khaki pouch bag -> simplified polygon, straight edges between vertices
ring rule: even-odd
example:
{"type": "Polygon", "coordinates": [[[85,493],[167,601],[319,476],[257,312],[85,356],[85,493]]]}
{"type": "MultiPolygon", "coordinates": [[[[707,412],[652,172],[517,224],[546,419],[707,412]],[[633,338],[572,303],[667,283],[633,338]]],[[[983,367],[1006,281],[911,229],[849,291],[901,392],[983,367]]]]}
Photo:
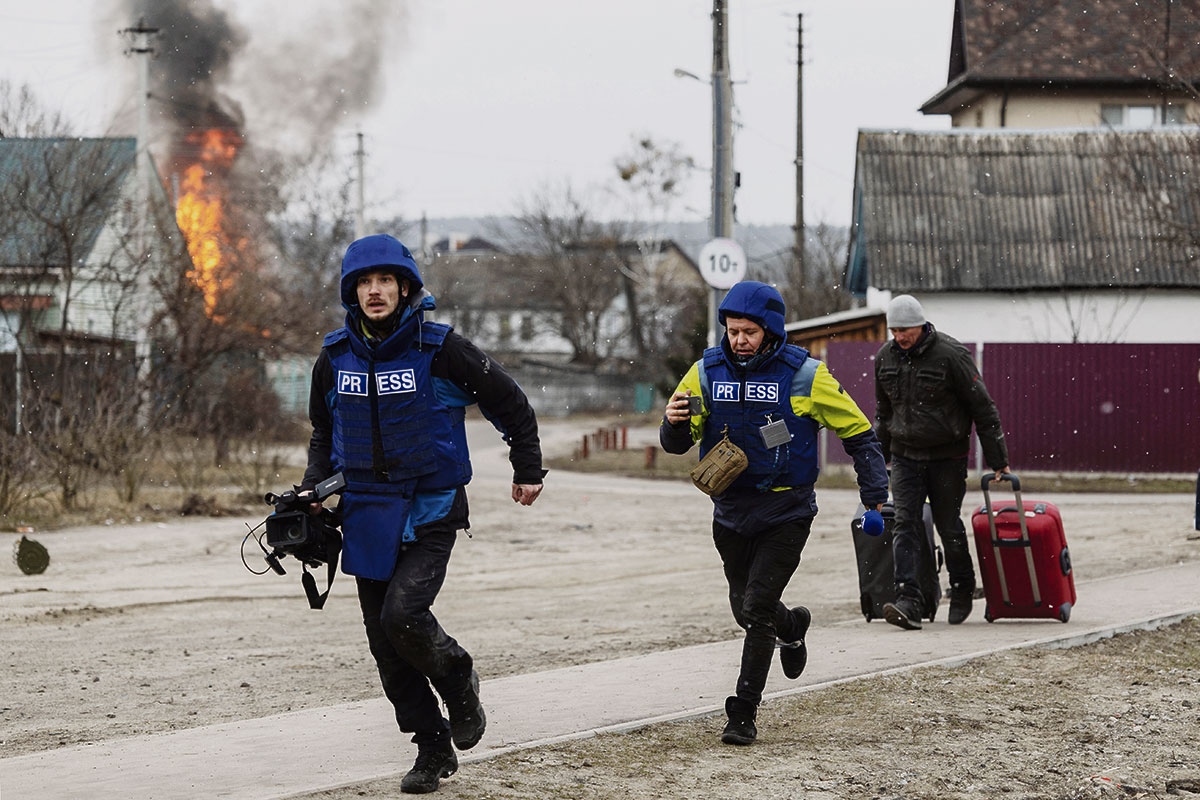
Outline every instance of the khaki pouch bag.
{"type": "Polygon", "coordinates": [[[743,450],[728,439],[728,426],[722,431],[723,437],[690,472],[690,476],[696,487],[709,496],[717,496],[723,493],[746,468],[748,460],[743,450]]]}

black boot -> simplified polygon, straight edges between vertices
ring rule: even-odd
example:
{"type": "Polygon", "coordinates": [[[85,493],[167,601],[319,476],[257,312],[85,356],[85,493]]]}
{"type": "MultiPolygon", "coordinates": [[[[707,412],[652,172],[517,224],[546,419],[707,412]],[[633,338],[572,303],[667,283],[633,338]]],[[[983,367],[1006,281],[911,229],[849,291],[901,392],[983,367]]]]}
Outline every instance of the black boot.
{"type": "Polygon", "coordinates": [[[747,701],[735,696],[731,696],[726,699],[725,707],[728,720],[721,737],[723,743],[737,745],[749,745],[753,743],[758,735],[755,723],[756,711],[756,706],[747,701]]]}
{"type": "Polygon", "coordinates": [[[922,608],[922,603],[920,599],[906,596],[901,596],[891,603],[886,603],[882,608],[885,620],[889,623],[908,630],[920,630],[922,626],[921,618],[923,613],[922,608]]]}
{"type": "Polygon", "coordinates": [[[447,709],[454,745],[461,750],[466,750],[476,745],[482,737],[486,728],[486,716],[479,698],[479,677],[468,661],[465,666],[456,670],[456,674],[452,674],[446,683],[451,687],[442,695],[447,709]]]}
{"type": "Polygon", "coordinates": [[[966,620],[970,614],[973,607],[974,587],[962,587],[952,584],[950,592],[950,601],[948,617],[948,623],[952,625],[960,624],[966,620]]]}
{"type": "Polygon", "coordinates": [[[798,624],[798,637],[790,642],[779,641],[780,660],[785,676],[790,679],[797,679],[803,672],[807,662],[807,649],[804,638],[811,623],[811,613],[806,607],[798,606],[790,610],[798,624]]]}
{"type": "Polygon", "coordinates": [[[440,746],[434,745],[418,746],[418,753],[414,766],[402,779],[401,793],[432,793],[439,787],[440,779],[451,776],[456,772],[458,765],[457,757],[448,741],[440,746]]]}

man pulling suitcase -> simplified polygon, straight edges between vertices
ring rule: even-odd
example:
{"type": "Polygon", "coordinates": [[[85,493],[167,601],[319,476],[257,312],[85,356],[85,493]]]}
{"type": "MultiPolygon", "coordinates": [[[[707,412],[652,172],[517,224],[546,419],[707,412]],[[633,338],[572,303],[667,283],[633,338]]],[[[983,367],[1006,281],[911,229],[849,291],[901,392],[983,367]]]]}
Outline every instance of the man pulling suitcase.
{"type": "Polygon", "coordinates": [[[938,331],[927,321],[920,303],[910,295],[899,295],[888,304],[887,325],[893,338],[878,351],[875,362],[876,428],[886,459],[891,462],[891,486],[895,511],[895,601],[884,606],[885,620],[908,631],[921,629],[921,618],[927,615],[918,576],[924,545],[923,506],[927,498],[943,548],[950,584],[949,624],[960,624],[971,614],[976,576],[960,511],[966,488],[969,436],[974,425],[986,462],[997,478],[1008,471],[1008,457],[999,415],[968,350],[954,338],[938,331]]]}

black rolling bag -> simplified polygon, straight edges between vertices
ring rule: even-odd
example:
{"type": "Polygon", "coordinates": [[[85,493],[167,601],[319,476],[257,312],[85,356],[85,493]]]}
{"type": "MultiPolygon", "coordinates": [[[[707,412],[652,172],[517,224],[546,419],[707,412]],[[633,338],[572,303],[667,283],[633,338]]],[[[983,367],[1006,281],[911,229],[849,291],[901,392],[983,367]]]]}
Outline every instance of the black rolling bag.
{"type": "MultiPolygon", "coordinates": [[[[895,599],[893,544],[894,507],[890,502],[883,505],[884,530],[881,535],[873,536],[865,533],[862,528],[862,514],[864,510],[861,505],[851,524],[852,536],[857,559],[862,612],[867,622],[883,618],[883,605],[895,599]]],[[[933,622],[942,594],[939,575],[943,560],[941,548],[937,545],[930,507],[927,503],[924,508],[924,517],[928,546],[925,551],[925,568],[921,570],[920,580],[925,609],[924,617],[933,622]]]]}

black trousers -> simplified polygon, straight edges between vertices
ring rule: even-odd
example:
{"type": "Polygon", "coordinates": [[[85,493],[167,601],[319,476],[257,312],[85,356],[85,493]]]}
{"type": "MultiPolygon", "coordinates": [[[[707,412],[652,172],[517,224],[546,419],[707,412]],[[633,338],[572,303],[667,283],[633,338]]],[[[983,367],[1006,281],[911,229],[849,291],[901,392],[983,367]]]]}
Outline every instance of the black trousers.
{"type": "Polygon", "coordinates": [[[752,536],[745,536],[716,522],[712,525],[714,542],[721,559],[729,589],[729,600],[735,621],[746,632],[736,693],[738,697],[755,705],[760,703],[778,638],[788,643],[799,638],[798,623],[790,611],[781,601],[782,594],[799,564],[802,551],[808,539],[812,522],[811,518],[787,523],[752,536]]]}
{"type": "Polygon", "coordinates": [[[376,663],[385,695],[392,704],[401,731],[414,734],[412,741],[419,745],[444,746],[450,739],[449,723],[443,716],[435,688],[444,698],[452,676],[460,676],[471,669],[471,657],[441,626],[430,609],[445,579],[448,562],[458,533],[450,527],[421,526],[418,540],[402,546],[394,574],[387,582],[357,578],[358,595],[370,650],[376,663]]]}
{"type": "Polygon", "coordinates": [[[935,528],[941,540],[948,575],[952,590],[974,591],[976,578],[964,525],[961,518],[961,508],[966,489],[967,457],[926,461],[920,461],[896,456],[892,458],[891,483],[895,512],[893,544],[897,595],[920,598],[918,567],[921,559],[930,557],[923,518],[924,502],[928,499],[935,528]]]}

